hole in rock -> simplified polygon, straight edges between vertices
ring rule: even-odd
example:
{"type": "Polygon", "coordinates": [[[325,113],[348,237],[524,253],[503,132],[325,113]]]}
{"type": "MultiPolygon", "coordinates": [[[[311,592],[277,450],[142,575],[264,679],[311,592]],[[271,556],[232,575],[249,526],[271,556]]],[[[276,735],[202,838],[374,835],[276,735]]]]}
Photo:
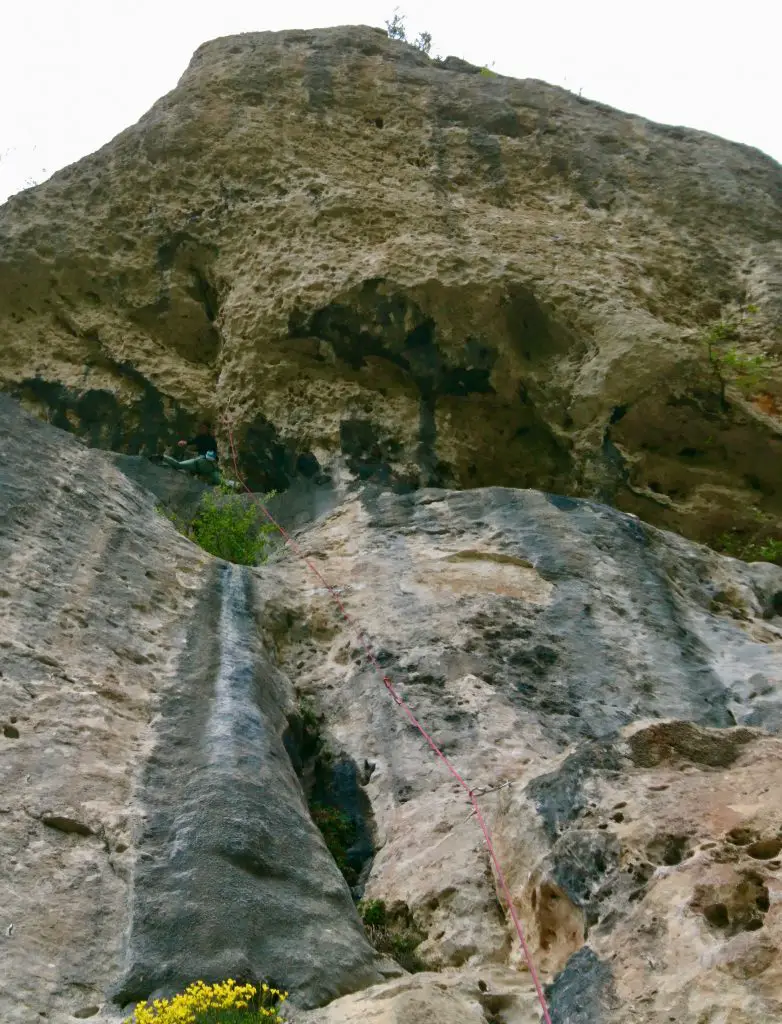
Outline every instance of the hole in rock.
{"type": "Polygon", "coordinates": [[[727,841],[733,845],[741,846],[745,846],[751,843],[755,838],[755,834],[749,829],[745,827],[737,827],[732,829],[728,832],[726,837],[727,841]]]}
{"type": "Polygon", "coordinates": [[[782,848],[782,838],[771,838],[755,842],[746,847],[746,853],[753,858],[760,860],[769,860],[777,856],[782,848]]]}
{"type": "Polygon", "coordinates": [[[63,815],[43,815],[41,818],[42,823],[49,828],[69,834],[73,834],[86,837],[94,834],[91,828],[84,823],[63,815]]]}
{"type": "Polygon", "coordinates": [[[709,925],[731,937],[743,931],[754,931],[763,927],[763,918],[770,905],[768,889],[761,877],[754,873],[748,872],[733,882],[727,882],[697,887],[693,902],[693,908],[699,910],[709,925]]]}
{"type": "Polygon", "coordinates": [[[704,907],[703,914],[709,923],[718,928],[725,929],[729,927],[729,917],[727,907],[721,903],[704,907]]]}
{"type": "Polygon", "coordinates": [[[690,855],[688,836],[682,835],[665,835],[655,839],[647,846],[647,854],[652,862],[669,866],[674,866],[679,864],[690,855]]]}

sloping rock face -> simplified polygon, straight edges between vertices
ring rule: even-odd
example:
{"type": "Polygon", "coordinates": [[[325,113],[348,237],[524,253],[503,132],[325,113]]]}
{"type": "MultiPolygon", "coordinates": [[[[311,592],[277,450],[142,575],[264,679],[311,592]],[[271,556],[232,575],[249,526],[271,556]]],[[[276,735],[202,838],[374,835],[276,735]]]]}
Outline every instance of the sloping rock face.
{"type": "Polygon", "coordinates": [[[689,130],[658,126],[537,82],[501,78],[452,59],[439,63],[371,28],[236,35],[200,47],[176,89],[106,147],[0,209],[0,382],[30,408],[97,445],[134,453],[180,438],[205,411],[219,420],[223,443],[231,421],[253,486],[282,489],[310,466],[343,458],[356,476],[394,487],[530,487],[598,498],[697,539],[782,515],[780,480],[782,375],[770,368],[754,402],[730,392],[726,407],[698,336],[703,325],[735,303],[757,305],[751,352],[779,355],[782,314],[782,170],[757,151],[689,130]]]}
{"type": "Polygon", "coordinates": [[[467,800],[366,664],[363,641],[480,798],[557,1024],[661,1024],[671,1019],[763,1023],[782,1016],[782,816],[782,569],[727,559],[599,504],[504,488],[456,492],[428,489],[404,495],[366,487],[296,532],[303,554],[322,572],[364,634],[346,626],[321,582],[287,549],[258,571],[219,564],[183,539],[155,508],[159,499],[122,475],[108,457],[33,419],[5,399],[0,401],[2,668],[1,736],[0,1016],[4,1022],[117,1021],[125,1001],[172,990],[200,976],[264,977],[291,988],[291,1019],[302,1024],[457,1022],[533,1024],[541,1014],[467,800]],[[348,890],[306,810],[301,708],[318,720],[336,805],[362,821],[359,890],[415,923],[421,974],[400,976],[367,945],[348,890]]]}
{"type": "MultiPolygon", "coordinates": [[[[490,489],[464,493],[425,491],[409,496],[364,493],[306,534],[303,548],[364,628],[383,667],[489,809],[497,845],[558,1022],[770,1019],[782,1013],[782,980],[777,963],[782,925],[777,906],[782,828],[777,804],[780,782],[780,698],[782,694],[782,570],[728,560],[605,507],[529,492],[490,489]]],[[[516,977],[490,968],[523,963],[503,913],[481,837],[466,800],[390,700],[375,672],[365,667],[362,645],[329,622],[329,597],[312,587],[305,566],[265,571],[267,644],[322,710],[336,746],[371,772],[367,785],[380,839],[365,895],[409,907],[426,938],[417,953],[452,980],[393,982],[369,998],[350,997],[307,1019],[311,1022],[437,1020],[450,999],[460,1003],[453,1020],[536,1021],[534,992],[516,977]]]]}
{"type": "Polygon", "coordinates": [[[0,412],[2,524],[1,543],[2,656],[0,890],[3,930],[0,949],[0,1019],[9,1024],[38,1020],[66,1021],[93,1016],[109,997],[120,1006],[151,995],[175,992],[197,978],[270,977],[289,987],[303,1005],[315,1005],[383,978],[382,965],[367,941],[347,887],[310,817],[302,790],[283,743],[295,702],[291,683],[272,666],[259,645],[253,580],[249,571],[215,562],[177,534],[145,494],[107,462],[64,433],[25,417],[3,396],[0,412]]]}

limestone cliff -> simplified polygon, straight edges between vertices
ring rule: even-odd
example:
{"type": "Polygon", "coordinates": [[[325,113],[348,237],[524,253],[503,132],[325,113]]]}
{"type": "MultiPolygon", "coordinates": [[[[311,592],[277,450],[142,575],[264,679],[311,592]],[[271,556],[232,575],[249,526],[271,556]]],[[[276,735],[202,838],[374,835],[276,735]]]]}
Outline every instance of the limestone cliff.
{"type": "MultiPolygon", "coordinates": [[[[291,989],[295,1024],[535,1024],[540,1014],[479,833],[465,800],[366,663],[360,638],[341,620],[326,590],[285,547],[259,571],[219,563],[181,537],[155,507],[166,496],[185,502],[178,475],[131,458],[112,458],[33,418],[0,395],[0,824],[0,1018],[5,1024],[115,1022],[127,1000],[170,991],[197,977],[267,977],[291,989]],[[355,825],[353,894],[383,901],[416,931],[416,974],[376,954],[364,935],[350,893],[308,812],[313,785],[355,825]],[[329,755],[313,762],[313,728],[329,755]]],[[[290,488],[276,506],[308,557],[334,586],[400,690],[480,796],[557,1024],[665,1024],[672,1020],[761,1024],[782,1018],[782,740],[782,568],[732,560],[596,503],[504,488],[396,494],[373,486],[343,495],[309,484],[290,488]]]]}
{"type": "Polygon", "coordinates": [[[460,488],[505,484],[594,497],[696,538],[782,515],[780,478],[782,375],[772,365],[751,396],[731,392],[723,404],[698,335],[703,326],[733,304],[758,306],[750,353],[779,355],[782,312],[782,169],[760,152],[694,131],[656,125],[541,83],[493,76],[454,59],[439,63],[371,28],[244,34],[200,47],[176,89],[102,150],[13,199],[0,210],[0,382],[32,409],[99,446],[133,453],[170,443],[205,412],[232,419],[246,469],[254,485],[284,488],[316,459],[325,467],[342,458],[354,474],[402,490],[427,484],[460,488]]]}

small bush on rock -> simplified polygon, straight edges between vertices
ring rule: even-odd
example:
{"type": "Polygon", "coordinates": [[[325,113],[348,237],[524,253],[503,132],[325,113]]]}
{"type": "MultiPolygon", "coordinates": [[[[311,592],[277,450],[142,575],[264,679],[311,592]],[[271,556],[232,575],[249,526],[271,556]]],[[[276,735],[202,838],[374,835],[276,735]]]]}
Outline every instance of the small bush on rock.
{"type": "Polygon", "coordinates": [[[217,494],[210,492],[205,495],[200,509],[192,525],[194,539],[203,549],[215,556],[234,563],[253,566],[266,562],[268,545],[267,536],[276,529],[270,524],[258,523],[257,508],[229,490],[220,490],[217,494]]]}
{"type": "Polygon", "coordinates": [[[279,1013],[280,1008],[288,994],[264,984],[258,988],[252,984],[239,985],[231,978],[225,982],[208,986],[200,980],[188,987],[184,993],[177,995],[171,1000],[163,999],[139,1003],[134,1012],[123,1024],[276,1024],[285,1024],[279,1013]]]}
{"type": "Polygon", "coordinates": [[[429,969],[416,952],[417,948],[426,936],[417,927],[407,906],[403,903],[396,904],[389,910],[383,900],[368,900],[360,903],[358,908],[368,939],[377,951],[391,956],[402,967],[413,974],[429,969]]]}
{"type": "Polygon", "coordinates": [[[338,808],[314,802],[310,807],[311,816],[323,836],[325,843],[337,866],[349,885],[354,885],[357,881],[356,873],[349,863],[347,857],[348,851],[356,838],[356,829],[354,824],[346,814],[338,808]]]}
{"type": "MultiPolygon", "coordinates": [[[[392,18],[386,21],[387,32],[389,37],[400,41],[407,42],[407,33],[405,21],[405,15],[400,13],[398,8],[396,8],[392,18]]],[[[429,55],[432,47],[432,36],[430,32],[422,30],[413,42],[412,45],[423,52],[424,54],[429,55]]]]}
{"type": "Polygon", "coordinates": [[[768,537],[762,539],[746,537],[737,531],[728,531],[717,537],[713,544],[714,549],[722,553],[747,562],[763,561],[782,565],[782,540],[768,537]]]}
{"type": "Polygon", "coordinates": [[[360,910],[363,923],[369,927],[384,927],[386,923],[386,909],[384,901],[380,900],[370,900],[362,902],[360,906],[360,910]]]}
{"type": "MultiPolygon", "coordinates": [[[[254,503],[235,493],[229,486],[222,486],[204,494],[200,508],[191,523],[184,522],[180,516],[162,507],[158,509],[171,520],[178,530],[209,553],[226,561],[244,565],[256,566],[265,562],[268,556],[268,536],[276,531],[271,523],[259,522],[258,510],[254,503]]],[[[268,501],[274,494],[265,495],[264,501],[268,501]]]]}
{"type": "Polygon", "coordinates": [[[755,394],[763,383],[774,364],[772,360],[762,354],[751,354],[744,348],[746,330],[758,310],[753,306],[749,306],[744,309],[712,322],[703,330],[702,339],[712,373],[718,383],[720,399],[723,409],[727,408],[726,388],[731,384],[747,396],[755,394]]]}

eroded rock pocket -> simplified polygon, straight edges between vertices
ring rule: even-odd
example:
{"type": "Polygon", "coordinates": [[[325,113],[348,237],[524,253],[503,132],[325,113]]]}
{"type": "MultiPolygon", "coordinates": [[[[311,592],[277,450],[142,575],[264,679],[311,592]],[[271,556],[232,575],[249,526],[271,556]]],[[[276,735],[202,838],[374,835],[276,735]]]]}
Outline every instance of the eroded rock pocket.
{"type": "Polygon", "coordinates": [[[741,932],[758,930],[764,926],[764,920],[770,905],[768,888],[760,876],[752,872],[745,872],[733,881],[720,884],[704,885],[697,887],[692,903],[693,909],[701,913],[711,930],[725,937],[731,937],[741,932]]]}
{"type": "Polygon", "coordinates": [[[312,819],[320,831],[327,847],[350,889],[370,942],[378,952],[393,958],[403,969],[412,973],[430,969],[417,953],[417,949],[427,936],[417,923],[408,906],[400,900],[388,905],[382,900],[363,900],[364,891],[375,853],[375,826],[370,802],[363,788],[371,776],[374,766],[367,762],[360,768],[347,754],[333,752],[322,733],[322,720],[311,701],[301,701],[296,714],[290,717],[284,740],[291,761],[303,787],[312,819]]]}
{"type": "Polygon", "coordinates": [[[373,815],[370,802],[362,788],[372,770],[368,764],[361,769],[344,753],[334,753],[321,733],[321,721],[313,705],[302,701],[296,714],[289,719],[289,727],[284,737],[285,745],[294,768],[302,784],[313,821],[317,825],[336,864],[351,889],[355,901],[361,898],[375,851],[373,815]]]}

